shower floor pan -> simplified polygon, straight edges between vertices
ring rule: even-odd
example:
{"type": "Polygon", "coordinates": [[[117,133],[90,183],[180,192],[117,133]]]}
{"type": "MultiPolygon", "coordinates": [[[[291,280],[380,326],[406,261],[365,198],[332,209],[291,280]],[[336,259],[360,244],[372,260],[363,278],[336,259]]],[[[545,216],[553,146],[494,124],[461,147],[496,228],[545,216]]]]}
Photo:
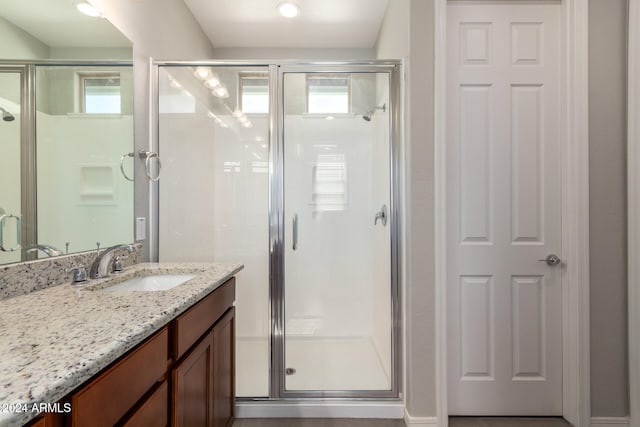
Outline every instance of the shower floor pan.
{"type": "MultiPolygon", "coordinates": [[[[321,390],[389,390],[390,380],[382,360],[371,338],[304,338],[288,338],[287,344],[286,367],[295,369],[295,374],[286,376],[287,390],[296,391],[321,390]]],[[[238,397],[262,397],[267,395],[269,387],[268,364],[268,344],[266,339],[240,338],[237,341],[236,353],[237,357],[236,393],[238,397]]]]}

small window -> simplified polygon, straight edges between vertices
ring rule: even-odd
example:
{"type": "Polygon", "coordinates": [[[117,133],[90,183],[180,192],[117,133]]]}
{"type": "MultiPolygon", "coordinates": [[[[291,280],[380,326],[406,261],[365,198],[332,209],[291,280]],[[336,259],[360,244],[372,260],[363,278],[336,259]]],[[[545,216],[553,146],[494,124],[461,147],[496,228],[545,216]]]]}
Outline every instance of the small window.
{"type": "Polygon", "coordinates": [[[331,113],[347,113],[351,112],[350,91],[351,85],[350,76],[342,74],[315,74],[311,75],[307,75],[307,109],[308,113],[328,114],[331,113]]]}
{"type": "Polygon", "coordinates": [[[269,81],[267,72],[255,72],[253,73],[240,73],[239,80],[239,93],[240,91],[239,107],[242,112],[246,114],[268,114],[269,110],[269,81]]]}
{"type": "Polygon", "coordinates": [[[121,114],[121,94],[120,77],[119,73],[84,73],[79,75],[80,87],[80,100],[81,112],[91,114],[121,114]]]}

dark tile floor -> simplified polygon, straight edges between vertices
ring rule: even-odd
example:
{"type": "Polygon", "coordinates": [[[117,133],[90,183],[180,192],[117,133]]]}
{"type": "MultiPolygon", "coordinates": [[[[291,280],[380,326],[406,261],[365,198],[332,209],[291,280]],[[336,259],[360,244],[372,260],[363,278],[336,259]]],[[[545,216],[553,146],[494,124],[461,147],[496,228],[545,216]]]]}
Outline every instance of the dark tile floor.
{"type": "MultiPolygon", "coordinates": [[[[237,419],[232,427],[405,427],[404,421],[400,420],[348,419],[237,419]]],[[[559,418],[509,418],[451,417],[449,424],[450,427],[570,427],[570,424],[559,418]]]]}
{"type": "Polygon", "coordinates": [[[237,419],[232,427],[405,427],[403,420],[385,420],[363,419],[237,419]]]}
{"type": "Polygon", "coordinates": [[[569,427],[572,425],[561,418],[524,417],[520,418],[494,417],[489,418],[475,417],[451,417],[449,420],[449,426],[452,427],[569,427]]]}

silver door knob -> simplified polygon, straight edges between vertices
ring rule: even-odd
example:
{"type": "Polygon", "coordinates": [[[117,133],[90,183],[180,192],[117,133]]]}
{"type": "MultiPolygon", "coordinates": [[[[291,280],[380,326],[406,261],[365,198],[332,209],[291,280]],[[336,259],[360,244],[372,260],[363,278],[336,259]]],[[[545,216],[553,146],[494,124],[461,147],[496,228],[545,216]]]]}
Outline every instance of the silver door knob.
{"type": "Polygon", "coordinates": [[[548,266],[553,266],[557,265],[561,263],[561,260],[557,255],[553,254],[549,254],[543,259],[537,260],[540,262],[545,262],[548,266]]]}

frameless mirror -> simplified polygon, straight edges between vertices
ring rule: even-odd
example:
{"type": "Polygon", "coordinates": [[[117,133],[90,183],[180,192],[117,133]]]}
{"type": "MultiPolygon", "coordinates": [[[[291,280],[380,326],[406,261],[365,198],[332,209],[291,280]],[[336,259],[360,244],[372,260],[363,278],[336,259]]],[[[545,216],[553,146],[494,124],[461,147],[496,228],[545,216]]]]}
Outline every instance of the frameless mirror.
{"type": "Polygon", "coordinates": [[[133,182],[129,179],[133,174],[133,102],[132,47],[130,41],[105,19],[86,16],[80,13],[71,0],[31,0],[27,2],[0,0],[0,88],[0,140],[2,144],[0,159],[0,264],[15,262],[95,249],[98,241],[102,247],[133,240],[133,182]]]}

